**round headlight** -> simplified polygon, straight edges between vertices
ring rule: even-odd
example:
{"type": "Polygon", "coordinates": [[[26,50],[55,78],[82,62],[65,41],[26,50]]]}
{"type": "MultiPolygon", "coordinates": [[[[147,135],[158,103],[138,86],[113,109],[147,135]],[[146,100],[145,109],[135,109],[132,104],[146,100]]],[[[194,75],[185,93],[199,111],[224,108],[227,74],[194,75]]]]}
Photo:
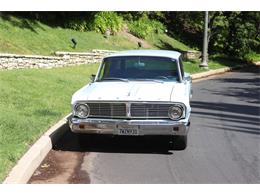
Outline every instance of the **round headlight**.
{"type": "Polygon", "coordinates": [[[84,104],[77,104],[75,107],[75,115],[81,118],[87,118],[89,114],[89,109],[88,105],[84,104]]]}
{"type": "Polygon", "coordinates": [[[173,105],[175,106],[171,106],[168,111],[168,115],[172,120],[176,120],[182,117],[183,113],[183,108],[181,106],[173,105]]]}

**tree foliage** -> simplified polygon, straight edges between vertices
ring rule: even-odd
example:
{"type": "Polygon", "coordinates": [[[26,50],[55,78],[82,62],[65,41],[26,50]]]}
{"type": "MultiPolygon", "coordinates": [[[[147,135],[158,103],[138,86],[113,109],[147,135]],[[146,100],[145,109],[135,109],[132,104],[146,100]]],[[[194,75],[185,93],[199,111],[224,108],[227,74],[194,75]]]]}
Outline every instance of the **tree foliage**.
{"type": "MultiPolygon", "coordinates": [[[[209,49],[210,53],[220,53],[228,55],[233,57],[240,58],[244,58],[248,53],[252,52],[256,52],[260,53],[260,33],[260,12],[209,12],[209,49]]],[[[169,27],[173,35],[178,37],[183,40],[187,44],[197,48],[201,49],[202,45],[202,41],[204,17],[204,12],[168,12],[166,15],[168,28],[169,27]]]]}
{"type": "Polygon", "coordinates": [[[227,21],[228,25],[223,29],[226,34],[226,38],[225,36],[226,43],[223,48],[223,51],[225,51],[230,55],[237,57],[243,58],[249,53],[252,51],[260,51],[260,33],[259,35],[260,27],[260,13],[258,12],[229,12],[228,14],[224,13],[225,15],[225,20],[227,21]]]}
{"type": "Polygon", "coordinates": [[[93,24],[93,29],[98,32],[105,34],[108,31],[112,33],[110,34],[114,34],[120,31],[123,27],[123,18],[120,16],[115,12],[99,12],[95,14],[93,24]]]}
{"type": "Polygon", "coordinates": [[[143,17],[137,20],[133,21],[128,24],[130,32],[136,36],[144,39],[151,35],[155,33],[161,33],[165,32],[165,26],[160,22],[156,20],[152,20],[150,19],[146,16],[143,17]]]}

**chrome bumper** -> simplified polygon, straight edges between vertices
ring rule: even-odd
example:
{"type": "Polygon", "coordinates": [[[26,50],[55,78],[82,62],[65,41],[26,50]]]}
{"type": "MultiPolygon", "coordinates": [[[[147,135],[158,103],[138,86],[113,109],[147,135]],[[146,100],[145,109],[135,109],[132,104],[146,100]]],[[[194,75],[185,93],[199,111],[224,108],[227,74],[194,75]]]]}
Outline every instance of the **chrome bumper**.
{"type": "Polygon", "coordinates": [[[71,131],[77,133],[98,134],[102,134],[121,135],[120,132],[123,129],[133,129],[137,130],[138,134],[136,135],[187,135],[189,129],[190,123],[188,120],[175,121],[169,120],[127,120],[121,119],[123,120],[117,119],[97,119],[91,118],[86,119],[72,118],[69,120],[71,131]]]}

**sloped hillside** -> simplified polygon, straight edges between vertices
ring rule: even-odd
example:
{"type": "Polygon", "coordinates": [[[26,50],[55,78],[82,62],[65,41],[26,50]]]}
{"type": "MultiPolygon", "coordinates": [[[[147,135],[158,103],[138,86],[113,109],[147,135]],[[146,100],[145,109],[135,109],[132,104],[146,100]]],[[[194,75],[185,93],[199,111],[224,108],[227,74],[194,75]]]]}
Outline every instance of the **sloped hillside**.
{"type": "Polygon", "coordinates": [[[134,49],[138,48],[138,42],[141,42],[143,48],[177,49],[180,50],[189,50],[190,48],[182,43],[164,34],[155,34],[151,36],[146,40],[142,40],[125,31],[118,33],[115,35],[107,37],[99,33],[93,31],[85,32],[81,32],[69,29],[48,26],[37,21],[10,16],[7,18],[0,18],[0,52],[5,53],[30,54],[35,54],[50,55],[57,51],[87,51],[93,49],[108,49],[115,50],[134,49]],[[76,40],[77,44],[76,48],[73,48],[72,38],[76,40]]]}

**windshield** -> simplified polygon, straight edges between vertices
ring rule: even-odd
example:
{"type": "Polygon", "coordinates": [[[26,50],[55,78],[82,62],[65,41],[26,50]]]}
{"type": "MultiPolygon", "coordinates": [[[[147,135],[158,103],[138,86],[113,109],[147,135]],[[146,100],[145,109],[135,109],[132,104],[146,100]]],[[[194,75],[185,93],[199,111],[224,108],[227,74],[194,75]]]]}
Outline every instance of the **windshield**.
{"type": "Polygon", "coordinates": [[[175,81],[179,80],[177,64],[177,60],[169,58],[163,57],[136,56],[124,56],[120,57],[111,57],[105,58],[101,67],[98,77],[97,81],[108,80],[119,80],[123,81],[130,80],[152,80],[175,81]]]}

